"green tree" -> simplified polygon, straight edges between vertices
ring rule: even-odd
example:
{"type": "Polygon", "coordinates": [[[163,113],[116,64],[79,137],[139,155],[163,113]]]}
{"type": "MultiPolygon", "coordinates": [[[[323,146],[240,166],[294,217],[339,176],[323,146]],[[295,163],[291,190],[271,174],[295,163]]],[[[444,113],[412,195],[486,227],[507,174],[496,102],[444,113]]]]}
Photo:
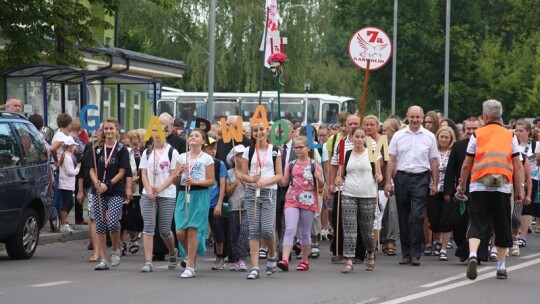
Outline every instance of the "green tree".
{"type": "MultiPolygon", "coordinates": [[[[96,45],[91,29],[106,29],[111,28],[111,24],[98,17],[93,16],[89,7],[80,1],[58,1],[31,0],[27,1],[0,1],[0,25],[1,31],[0,36],[7,42],[4,51],[0,53],[0,68],[5,69],[20,65],[41,63],[45,62],[49,63],[66,65],[83,66],[82,58],[78,51],[78,47],[87,47],[96,45]]],[[[118,0],[88,0],[89,5],[101,6],[107,15],[112,16],[118,5],[118,0]]]]}

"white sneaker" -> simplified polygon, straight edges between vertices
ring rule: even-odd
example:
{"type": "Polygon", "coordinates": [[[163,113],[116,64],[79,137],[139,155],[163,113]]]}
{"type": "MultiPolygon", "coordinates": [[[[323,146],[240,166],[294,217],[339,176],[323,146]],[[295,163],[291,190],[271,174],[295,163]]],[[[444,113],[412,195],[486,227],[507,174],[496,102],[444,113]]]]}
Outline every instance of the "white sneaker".
{"type": "Polygon", "coordinates": [[[60,231],[63,233],[68,233],[72,234],[74,231],[70,226],[69,224],[65,224],[67,225],[63,225],[60,227],[60,231]]]}
{"type": "Polygon", "coordinates": [[[113,252],[111,256],[111,266],[116,267],[120,265],[120,254],[117,250],[117,252],[113,252]]]}
{"type": "Polygon", "coordinates": [[[146,262],[144,266],[141,268],[141,272],[146,273],[153,272],[153,267],[151,262],[146,262]]]}
{"type": "Polygon", "coordinates": [[[100,270],[109,270],[110,268],[110,267],[109,263],[105,260],[101,260],[98,264],[94,269],[99,271],[100,270]]]}
{"type": "Polygon", "coordinates": [[[513,256],[519,256],[520,254],[520,250],[519,246],[518,241],[513,241],[513,245],[511,249],[510,250],[510,254],[513,256]]]}

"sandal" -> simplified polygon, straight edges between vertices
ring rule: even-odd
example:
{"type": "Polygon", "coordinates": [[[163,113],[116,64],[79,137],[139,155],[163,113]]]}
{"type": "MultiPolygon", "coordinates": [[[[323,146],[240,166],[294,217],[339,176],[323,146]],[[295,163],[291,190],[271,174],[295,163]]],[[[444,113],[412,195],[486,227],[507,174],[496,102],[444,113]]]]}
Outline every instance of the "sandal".
{"type": "Polygon", "coordinates": [[[446,252],[441,252],[439,258],[440,261],[448,261],[448,258],[446,252]]]}
{"type": "Polygon", "coordinates": [[[137,238],[130,241],[129,252],[132,254],[134,254],[138,252],[139,250],[139,246],[138,242],[139,238],[137,238]]]}
{"type": "Polygon", "coordinates": [[[341,273],[346,274],[351,273],[355,270],[354,269],[352,264],[346,264],[341,271],[341,273]]]}
{"type": "Polygon", "coordinates": [[[287,259],[284,259],[282,260],[277,263],[277,267],[283,271],[285,271],[285,272],[289,270],[289,263],[287,259]]]}
{"type": "Polygon", "coordinates": [[[386,251],[386,255],[389,256],[396,256],[397,252],[395,246],[392,242],[390,242],[387,244],[386,251]]]}
{"type": "Polygon", "coordinates": [[[375,268],[375,258],[369,258],[368,256],[366,264],[366,271],[373,271],[375,268]]]}
{"type": "Polygon", "coordinates": [[[331,261],[333,263],[339,263],[343,261],[344,260],[343,256],[332,256],[331,261]]]}
{"type": "Polygon", "coordinates": [[[305,261],[301,261],[301,262],[296,268],[297,271],[305,271],[309,270],[309,263],[305,261]]]}
{"type": "Polygon", "coordinates": [[[259,269],[257,268],[252,268],[249,274],[246,279],[251,280],[259,279],[260,278],[259,273],[259,269]]]}
{"type": "Polygon", "coordinates": [[[89,258],[89,262],[99,262],[100,260],[98,255],[91,255],[89,258]]]}

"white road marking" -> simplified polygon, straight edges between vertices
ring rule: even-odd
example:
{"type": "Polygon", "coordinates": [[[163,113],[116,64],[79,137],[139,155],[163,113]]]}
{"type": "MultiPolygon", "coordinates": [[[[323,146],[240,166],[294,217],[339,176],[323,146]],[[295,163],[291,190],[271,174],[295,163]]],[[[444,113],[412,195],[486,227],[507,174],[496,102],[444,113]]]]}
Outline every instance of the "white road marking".
{"type": "MultiPolygon", "coordinates": [[[[467,274],[463,273],[460,273],[462,274],[455,275],[445,279],[420,286],[420,287],[424,288],[428,288],[433,287],[440,285],[459,279],[465,278],[467,274]]],[[[478,270],[479,273],[482,272],[496,268],[493,266],[487,266],[485,267],[479,267],[478,270]]]]}
{"type": "MultiPolygon", "coordinates": [[[[382,304],[398,304],[429,296],[446,291],[471,284],[490,278],[494,278],[494,273],[490,272],[482,275],[479,275],[476,280],[468,280],[468,279],[445,286],[432,289],[427,291],[421,292],[400,298],[381,303],[382,304]]],[[[516,270],[534,265],[540,263],[540,259],[536,259],[513,266],[507,268],[507,272],[510,272],[516,270]]]]}
{"type": "Polygon", "coordinates": [[[540,256],[540,253],[534,253],[536,254],[532,254],[524,256],[521,256],[517,259],[528,259],[533,258],[539,256],[540,256]]]}
{"type": "Polygon", "coordinates": [[[44,283],[42,284],[30,285],[30,287],[46,287],[57,286],[72,283],[72,281],[57,281],[55,282],[44,283]]]}

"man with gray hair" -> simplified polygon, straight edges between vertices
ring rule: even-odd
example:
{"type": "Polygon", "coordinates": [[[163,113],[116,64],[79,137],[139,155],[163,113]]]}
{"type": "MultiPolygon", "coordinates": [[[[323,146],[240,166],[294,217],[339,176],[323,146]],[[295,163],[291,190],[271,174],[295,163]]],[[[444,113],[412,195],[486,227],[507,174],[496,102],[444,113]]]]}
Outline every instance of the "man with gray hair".
{"type": "Polygon", "coordinates": [[[18,98],[14,97],[11,97],[6,100],[6,111],[17,112],[21,112],[21,102],[18,98]]]}
{"type": "Polygon", "coordinates": [[[515,191],[517,200],[522,200],[524,196],[524,170],[520,160],[520,148],[516,136],[502,125],[502,106],[500,102],[495,100],[488,100],[483,103],[483,111],[482,118],[487,125],[475,131],[470,138],[467,148],[466,157],[461,170],[461,175],[457,191],[462,194],[470,174],[469,192],[471,199],[469,205],[470,222],[467,234],[470,251],[466,274],[468,278],[472,280],[476,279],[478,262],[477,253],[481,239],[491,232],[489,228],[492,222],[495,235],[495,246],[497,247],[498,259],[496,275],[497,279],[506,279],[507,275],[505,262],[506,254],[506,248],[512,247],[511,220],[511,210],[510,199],[512,190],[515,191]]]}

